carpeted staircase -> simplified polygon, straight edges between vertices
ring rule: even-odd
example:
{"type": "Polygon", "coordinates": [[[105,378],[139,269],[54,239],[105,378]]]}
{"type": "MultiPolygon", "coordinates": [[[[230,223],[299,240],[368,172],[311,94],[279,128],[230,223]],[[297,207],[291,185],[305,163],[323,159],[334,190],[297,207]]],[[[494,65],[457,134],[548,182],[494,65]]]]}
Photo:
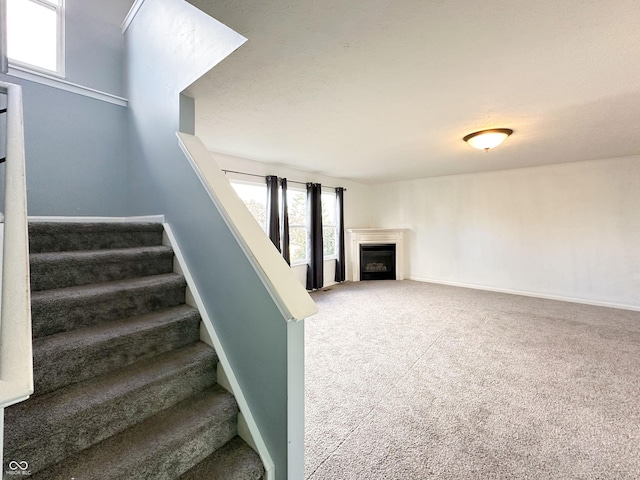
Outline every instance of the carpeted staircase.
{"type": "Polygon", "coordinates": [[[233,396],[216,383],[216,352],[200,340],[200,317],[197,310],[185,304],[185,278],[173,272],[173,250],[162,245],[163,225],[150,223],[33,223],[29,225],[35,392],[30,399],[5,410],[4,478],[17,478],[8,466],[10,462],[27,462],[33,479],[202,479],[247,480],[263,478],[264,469],[258,456],[237,434],[238,407],[233,396]]]}

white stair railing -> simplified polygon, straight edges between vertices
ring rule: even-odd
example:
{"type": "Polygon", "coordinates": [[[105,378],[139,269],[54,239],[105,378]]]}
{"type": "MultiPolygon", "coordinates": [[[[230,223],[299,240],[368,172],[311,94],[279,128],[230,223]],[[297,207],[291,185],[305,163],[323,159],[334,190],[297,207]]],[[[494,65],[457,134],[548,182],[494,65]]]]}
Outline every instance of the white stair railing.
{"type": "Polygon", "coordinates": [[[177,133],[179,144],[210,197],[258,275],[286,321],[295,321],[302,320],[317,313],[318,308],[273,244],[264,233],[233,189],[222,171],[215,162],[211,154],[198,137],[181,133],[177,133]]]}
{"type": "Polygon", "coordinates": [[[25,156],[22,99],[22,91],[20,86],[0,81],[0,94],[7,95],[6,130],[6,144],[4,222],[0,224],[2,247],[2,272],[0,304],[0,463],[2,460],[4,408],[27,399],[33,392],[32,342],[29,269],[28,234],[26,200],[25,156]]]}

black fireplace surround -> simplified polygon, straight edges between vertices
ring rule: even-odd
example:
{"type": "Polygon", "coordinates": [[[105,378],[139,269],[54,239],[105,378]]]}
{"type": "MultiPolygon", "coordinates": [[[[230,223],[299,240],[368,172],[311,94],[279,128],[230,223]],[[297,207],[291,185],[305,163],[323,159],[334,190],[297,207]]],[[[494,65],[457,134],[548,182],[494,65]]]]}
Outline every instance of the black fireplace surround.
{"type": "Polygon", "coordinates": [[[360,244],[360,280],[396,280],[396,244],[360,244]]]}

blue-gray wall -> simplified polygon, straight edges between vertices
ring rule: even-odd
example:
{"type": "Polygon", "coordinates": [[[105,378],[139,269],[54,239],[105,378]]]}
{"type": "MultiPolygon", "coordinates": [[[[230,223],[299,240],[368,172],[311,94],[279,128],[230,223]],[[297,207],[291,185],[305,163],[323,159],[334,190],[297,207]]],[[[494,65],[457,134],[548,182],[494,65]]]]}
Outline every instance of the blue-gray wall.
{"type": "MultiPolygon", "coordinates": [[[[126,215],[130,208],[128,195],[127,108],[8,75],[0,75],[1,80],[22,85],[24,106],[28,200],[28,215],[126,215]]],[[[124,93],[123,80],[124,41],[120,25],[133,0],[115,0],[108,2],[97,0],[66,0],[66,81],[119,96],[124,93]]]]}
{"type": "Polygon", "coordinates": [[[124,43],[121,26],[134,0],[65,0],[66,31],[66,80],[101,91],[124,97],[124,63],[123,59],[124,43]]]}
{"type": "MultiPolygon", "coordinates": [[[[202,186],[178,145],[176,135],[181,121],[180,92],[244,42],[243,38],[182,0],[147,0],[126,32],[130,137],[132,204],[136,206],[135,214],[163,214],[174,231],[207,309],[275,463],[277,479],[287,479],[287,325],[202,186]]],[[[188,106],[183,97],[182,121],[184,129],[188,106]]]]}
{"type": "Polygon", "coordinates": [[[1,74],[0,80],[22,85],[25,133],[25,144],[29,215],[124,215],[128,210],[128,197],[126,127],[127,117],[125,108],[29,81],[1,74]]]}

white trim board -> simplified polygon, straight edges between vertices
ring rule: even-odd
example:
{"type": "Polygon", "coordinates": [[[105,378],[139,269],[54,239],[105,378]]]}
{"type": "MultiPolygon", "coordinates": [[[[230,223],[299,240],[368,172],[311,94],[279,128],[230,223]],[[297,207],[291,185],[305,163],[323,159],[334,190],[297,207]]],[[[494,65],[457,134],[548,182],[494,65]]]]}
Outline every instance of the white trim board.
{"type": "Polygon", "coordinates": [[[176,132],[180,147],[222,218],[274,302],[285,321],[300,321],[317,313],[318,308],[299,281],[296,276],[250,213],[214,160],[211,154],[198,137],[180,132],[176,132]]]}
{"type": "Polygon", "coordinates": [[[613,303],[611,302],[596,301],[584,299],[532,292],[487,286],[448,281],[419,277],[410,276],[410,280],[427,283],[431,283],[480,290],[517,295],[552,300],[561,301],[580,304],[604,307],[635,311],[640,311],[640,306],[613,303]]]}
{"type": "Polygon", "coordinates": [[[42,73],[24,69],[15,65],[10,65],[8,71],[8,75],[37,83],[62,90],[71,93],[76,94],[123,107],[127,107],[129,101],[125,98],[77,84],[42,73]]]}
{"type": "Polygon", "coordinates": [[[122,33],[125,33],[143,4],[145,0],[136,0],[127,14],[121,26],[122,33]]]}
{"type": "Polygon", "coordinates": [[[114,217],[109,217],[73,216],[29,216],[27,221],[36,223],[41,222],[77,223],[91,223],[95,222],[108,223],[134,223],[145,222],[164,223],[165,219],[164,215],[150,215],[148,216],[114,217]]]}

